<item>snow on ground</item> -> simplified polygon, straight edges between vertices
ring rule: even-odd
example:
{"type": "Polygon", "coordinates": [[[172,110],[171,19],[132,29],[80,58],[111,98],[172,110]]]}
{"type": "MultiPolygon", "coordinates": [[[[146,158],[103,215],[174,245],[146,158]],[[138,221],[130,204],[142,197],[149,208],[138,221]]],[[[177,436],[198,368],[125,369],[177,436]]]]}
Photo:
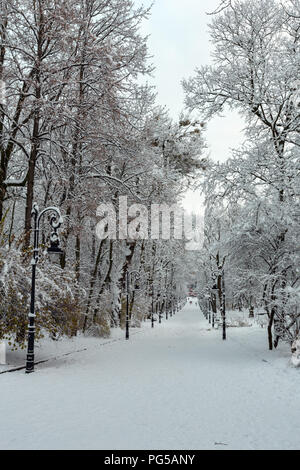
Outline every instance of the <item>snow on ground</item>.
{"type": "MultiPolygon", "coordinates": [[[[69,338],[63,337],[55,341],[47,337],[36,343],[35,348],[35,361],[37,362],[52,359],[62,359],[65,355],[72,354],[76,354],[92,348],[99,348],[99,346],[104,346],[118,341],[122,341],[125,337],[125,332],[120,329],[112,329],[110,338],[100,338],[86,337],[80,333],[77,337],[69,338]]],[[[6,365],[4,366],[0,365],[0,372],[17,368],[25,364],[26,358],[26,351],[19,350],[15,351],[7,346],[6,359],[6,365]]],[[[133,329],[131,333],[133,335],[142,333],[143,330],[137,329],[133,329]]]]}
{"type": "Polygon", "coordinates": [[[1,404],[0,409],[0,449],[107,449],[111,450],[158,449],[300,449],[300,372],[289,366],[289,353],[285,347],[272,353],[266,350],[266,332],[258,327],[228,329],[228,342],[221,341],[221,331],[212,331],[196,305],[189,304],[173,318],[152,330],[147,323],[140,334],[133,334],[129,342],[117,341],[101,345],[104,341],[82,338],[54,346],[60,351],[78,350],[83,344],[88,350],[40,365],[34,374],[25,375],[24,371],[0,375],[1,404]]]}

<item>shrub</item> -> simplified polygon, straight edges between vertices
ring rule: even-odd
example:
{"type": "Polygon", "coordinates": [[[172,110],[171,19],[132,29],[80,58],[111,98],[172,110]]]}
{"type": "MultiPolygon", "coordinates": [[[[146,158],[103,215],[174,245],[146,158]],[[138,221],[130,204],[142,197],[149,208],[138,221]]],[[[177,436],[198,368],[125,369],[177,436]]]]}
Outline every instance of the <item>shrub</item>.
{"type": "MultiPolygon", "coordinates": [[[[42,253],[37,267],[36,284],[36,339],[38,340],[46,334],[55,339],[62,335],[72,336],[76,334],[79,326],[82,303],[85,297],[85,292],[77,286],[74,274],[50,263],[42,253]]],[[[31,265],[27,257],[17,246],[9,247],[0,243],[0,340],[5,339],[15,348],[19,347],[24,348],[27,337],[28,315],[30,304],[31,282],[31,265]]]]}

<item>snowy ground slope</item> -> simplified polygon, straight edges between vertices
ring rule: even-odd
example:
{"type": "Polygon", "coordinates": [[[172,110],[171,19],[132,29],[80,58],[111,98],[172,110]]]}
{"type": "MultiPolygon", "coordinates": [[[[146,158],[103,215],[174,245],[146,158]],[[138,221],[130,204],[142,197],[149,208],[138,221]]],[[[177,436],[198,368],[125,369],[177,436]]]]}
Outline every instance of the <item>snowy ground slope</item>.
{"type": "MultiPolygon", "coordinates": [[[[120,329],[111,329],[111,336],[108,338],[100,338],[86,337],[80,333],[78,337],[68,338],[64,337],[56,341],[46,337],[37,342],[35,346],[35,361],[37,362],[56,358],[56,360],[60,360],[64,359],[64,355],[75,354],[82,352],[86,349],[92,349],[94,348],[99,349],[99,347],[119,341],[122,341],[125,337],[125,332],[120,329]]],[[[0,365],[0,372],[17,368],[25,364],[26,356],[26,351],[22,350],[13,351],[7,344],[6,365],[0,365]]],[[[132,335],[139,334],[143,331],[137,328],[132,330],[132,335]]]]}
{"type": "Polygon", "coordinates": [[[36,373],[27,376],[22,372],[0,375],[1,404],[0,409],[0,449],[61,449],[244,449],[300,449],[300,372],[288,366],[288,355],[285,350],[272,353],[267,352],[265,332],[259,328],[230,329],[228,342],[222,342],[219,331],[208,331],[208,325],[197,307],[188,305],[180,313],[162,325],[155,325],[154,332],[148,325],[141,334],[134,334],[129,342],[119,341],[98,347],[93,340],[87,351],[39,366],[36,373]]]}

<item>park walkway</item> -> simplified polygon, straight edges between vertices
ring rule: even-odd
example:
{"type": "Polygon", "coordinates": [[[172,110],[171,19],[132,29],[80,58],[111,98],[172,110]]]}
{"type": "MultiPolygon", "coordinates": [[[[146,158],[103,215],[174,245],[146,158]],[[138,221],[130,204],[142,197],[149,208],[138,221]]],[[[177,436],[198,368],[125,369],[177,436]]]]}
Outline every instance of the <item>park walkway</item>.
{"type": "Polygon", "coordinates": [[[21,448],[54,449],[283,449],[300,448],[300,375],[298,370],[289,368],[283,359],[266,351],[264,333],[259,328],[229,329],[227,342],[222,341],[220,331],[211,331],[198,306],[187,304],[182,311],[152,330],[148,324],[141,333],[132,335],[129,342],[120,341],[101,347],[94,345],[85,352],[39,367],[35,373],[28,376],[21,372],[0,376],[0,448],[11,449],[21,448]]]}

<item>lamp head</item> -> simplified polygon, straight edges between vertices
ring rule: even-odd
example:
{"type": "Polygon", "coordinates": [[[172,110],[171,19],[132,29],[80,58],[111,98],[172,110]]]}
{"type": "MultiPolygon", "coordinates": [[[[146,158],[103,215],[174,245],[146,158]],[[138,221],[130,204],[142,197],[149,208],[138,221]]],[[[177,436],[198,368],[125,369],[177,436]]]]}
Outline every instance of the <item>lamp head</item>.
{"type": "Polygon", "coordinates": [[[60,243],[59,238],[56,232],[53,232],[50,237],[50,247],[48,247],[47,251],[49,255],[52,259],[57,260],[61,259],[59,258],[65,253],[61,249],[59,245],[60,243]]]}

